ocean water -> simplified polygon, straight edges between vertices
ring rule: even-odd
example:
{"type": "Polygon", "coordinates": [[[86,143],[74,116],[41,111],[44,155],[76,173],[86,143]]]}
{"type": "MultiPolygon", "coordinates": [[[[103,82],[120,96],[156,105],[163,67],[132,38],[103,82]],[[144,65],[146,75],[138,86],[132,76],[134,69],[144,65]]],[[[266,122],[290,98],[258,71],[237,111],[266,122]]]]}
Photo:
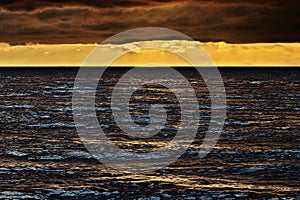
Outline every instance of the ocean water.
{"type": "MultiPolygon", "coordinates": [[[[194,70],[189,68],[178,69],[190,82],[197,94],[201,116],[198,132],[195,140],[179,159],[168,166],[156,171],[139,174],[124,173],[107,167],[92,156],[84,146],[76,131],[72,113],[72,90],[78,68],[1,68],[0,73],[0,199],[199,199],[251,199],[255,198],[280,199],[300,199],[300,193],[300,72],[298,68],[224,68],[220,69],[226,89],[227,101],[227,116],[223,130],[216,146],[205,158],[199,159],[197,154],[210,119],[210,104],[209,95],[204,83],[194,70]]],[[[114,122],[109,105],[111,92],[118,80],[128,69],[124,68],[115,68],[107,71],[104,77],[100,82],[95,102],[98,119],[106,133],[119,147],[131,151],[144,152],[155,151],[173,138],[180,123],[180,108],[177,100],[171,91],[158,85],[147,86],[136,93],[131,103],[135,107],[132,112],[136,122],[142,125],[149,122],[147,102],[142,99],[149,94],[151,102],[167,104],[168,124],[156,137],[146,141],[138,140],[123,133],[114,122]]]]}

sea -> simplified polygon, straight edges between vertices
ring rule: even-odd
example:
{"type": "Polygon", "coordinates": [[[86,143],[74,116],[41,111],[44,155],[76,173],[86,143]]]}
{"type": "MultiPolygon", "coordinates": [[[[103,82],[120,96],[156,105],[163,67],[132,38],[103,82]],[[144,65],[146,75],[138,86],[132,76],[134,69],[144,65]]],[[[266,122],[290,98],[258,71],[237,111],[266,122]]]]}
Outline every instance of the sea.
{"type": "MultiPolygon", "coordinates": [[[[219,68],[226,91],[226,117],[223,129],[216,145],[206,157],[199,159],[198,154],[210,120],[211,106],[209,93],[200,75],[192,68],[174,68],[190,82],[198,98],[200,115],[199,128],[194,140],[180,157],[168,165],[154,171],[139,173],[130,173],[116,170],[107,165],[88,151],[77,131],[72,112],[72,96],[75,79],[79,68],[73,67],[31,67],[15,68],[5,67],[0,69],[0,199],[131,199],[148,200],[173,199],[300,199],[300,68],[281,67],[259,68],[235,67],[219,68]]],[[[112,92],[117,82],[129,69],[116,67],[107,69],[99,81],[95,101],[95,109],[99,123],[104,131],[114,144],[127,151],[139,153],[156,151],[174,138],[180,127],[180,106],[176,97],[169,88],[162,87],[159,83],[142,87],[132,97],[132,116],[136,123],[145,126],[149,121],[148,103],[164,103],[168,119],[163,130],[149,140],[129,136],[120,129],[114,121],[110,106],[112,92]],[[145,101],[149,95],[149,101],[145,101]]],[[[190,101],[188,96],[183,101],[190,101]]]]}

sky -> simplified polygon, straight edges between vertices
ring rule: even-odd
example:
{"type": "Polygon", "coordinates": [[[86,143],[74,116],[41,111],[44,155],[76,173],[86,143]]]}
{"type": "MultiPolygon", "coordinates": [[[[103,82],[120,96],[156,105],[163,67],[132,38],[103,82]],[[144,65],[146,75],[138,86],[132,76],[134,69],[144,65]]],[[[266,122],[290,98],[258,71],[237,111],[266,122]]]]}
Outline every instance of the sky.
{"type": "Polygon", "coordinates": [[[7,66],[56,65],[60,66],[79,65],[94,47],[106,39],[116,34],[130,29],[150,26],[167,28],[179,31],[200,42],[218,66],[242,66],[266,65],[273,66],[277,65],[300,66],[299,52],[300,44],[300,17],[299,10],[300,0],[164,0],[96,0],[92,1],[82,0],[41,0],[37,1],[23,0],[0,0],[0,66],[7,66]]]}
{"type": "MultiPolygon", "coordinates": [[[[216,65],[221,67],[228,66],[253,66],[257,67],[264,66],[300,66],[300,43],[264,43],[242,44],[230,44],[223,42],[210,42],[206,43],[199,43],[206,51],[216,65]]],[[[53,44],[49,45],[45,44],[35,45],[19,45],[11,46],[5,43],[0,44],[0,66],[80,66],[85,59],[94,48],[96,48],[97,44],[53,44]]],[[[136,66],[141,58],[145,63],[153,58],[158,58],[157,54],[147,54],[147,58],[144,53],[135,53],[134,56],[130,55],[125,59],[113,64],[121,66],[136,66]]],[[[171,58],[163,56],[159,62],[169,66],[176,66],[181,64],[182,62],[175,63],[174,57],[171,58]]]]}
{"type": "Polygon", "coordinates": [[[204,42],[215,42],[224,41],[228,43],[282,42],[299,42],[300,38],[300,16],[299,12],[300,2],[299,0],[219,0],[200,0],[196,1],[188,0],[96,0],[92,1],[82,0],[41,0],[37,1],[23,0],[0,0],[0,28],[1,32],[0,37],[0,42],[8,43],[13,45],[31,43],[55,44],[70,43],[98,43],[107,38],[119,32],[134,28],[149,26],[156,26],[173,29],[182,32],[196,40],[204,42]]]}

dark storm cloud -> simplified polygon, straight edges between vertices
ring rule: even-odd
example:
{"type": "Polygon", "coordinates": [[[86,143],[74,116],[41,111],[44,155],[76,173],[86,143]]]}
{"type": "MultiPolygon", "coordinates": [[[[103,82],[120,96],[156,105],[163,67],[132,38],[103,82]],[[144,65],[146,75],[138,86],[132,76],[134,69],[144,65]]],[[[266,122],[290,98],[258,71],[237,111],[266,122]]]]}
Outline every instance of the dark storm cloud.
{"type": "Polygon", "coordinates": [[[38,1],[34,2],[30,1],[7,1],[0,2],[2,9],[0,13],[0,42],[8,42],[12,44],[17,44],[29,42],[48,43],[78,43],[83,42],[91,43],[100,42],[106,38],[127,29],[148,26],[156,26],[175,29],[201,41],[224,41],[236,43],[255,42],[298,42],[300,33],[300,24],[298,11],[299,5],[298,0],[285,2],[277,0],[270,1],[256,0],[257,1],[235,0],[230,1],[218,0],[186,1],[172,0],[137,1],[131,0],[122,1],[118,0],[114,1],[93,1],[93,3],[85,1],[38,1]],[[3,2],[11,2],[6,4],[3,2]]]}
{"type": "Polygon", "coordinates": [[[142,0],[95,0],[91,1],[81,0],[41,0],[37,1],[25,0],[1,0],[0,2],[0,6],[5,9],[13,11],[19,10],[32,11],[34,10],[52,6],[89,6],[97,8],[109,7],[120,6],[129,7],[136,6],[147,5],[149,4],[147,3],[152,1],[142,0]]]}

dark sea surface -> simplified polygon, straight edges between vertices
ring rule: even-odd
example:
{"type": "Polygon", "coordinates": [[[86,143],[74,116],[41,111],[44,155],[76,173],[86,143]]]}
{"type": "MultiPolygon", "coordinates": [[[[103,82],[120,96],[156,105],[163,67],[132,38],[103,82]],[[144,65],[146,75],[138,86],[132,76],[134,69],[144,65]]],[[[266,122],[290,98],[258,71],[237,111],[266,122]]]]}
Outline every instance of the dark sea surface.
{"type": "MultiPolygon", "coordinates": [[[[300,199],[300,68],[224,68],[220,69],[225,85],[227,97],[227,116],[223,131],[216,146],[205,158],[199,159],[197,155],[209,121],[210,105],[209,96],[200,77],[190,68],[177,68],[190,82],[196,91],[199,102],[199,109],[202,117],[197,136],[187,151],[177,161],[162,169],[142,174],[133,174],[120,172],[105,166],[91,155],[84,146],[77,133],[72,114],[72,89],[78,68],[0,68],[0,199],[164,199],[257,199],[261,198],[272,199],[300,199]]],[[[109,106],[109,97],[116,81],[129,69],[114,68],[108,71],[98,88],[100,98],[96,98],[96,105],[103,103],[104,107],[96,107],[98,119],[105,131],[118,146],[129,151],[154,151],[161,146],[161,139],[169,140],[173,137],[179,124],[178,117],[180,110],[171,91],[158,85],[142,89],[133,98],[132,105],[137,104],[143,95],[151,93],[151,101],[169,103],[169,124],[161,134],[148,143],[128,137],[116,129],[109,106]]],[[[147,112],[136,109],[132,113],[145,118],[137,118],[137,122],[143,124],[147,118],[147,112]]]]}

